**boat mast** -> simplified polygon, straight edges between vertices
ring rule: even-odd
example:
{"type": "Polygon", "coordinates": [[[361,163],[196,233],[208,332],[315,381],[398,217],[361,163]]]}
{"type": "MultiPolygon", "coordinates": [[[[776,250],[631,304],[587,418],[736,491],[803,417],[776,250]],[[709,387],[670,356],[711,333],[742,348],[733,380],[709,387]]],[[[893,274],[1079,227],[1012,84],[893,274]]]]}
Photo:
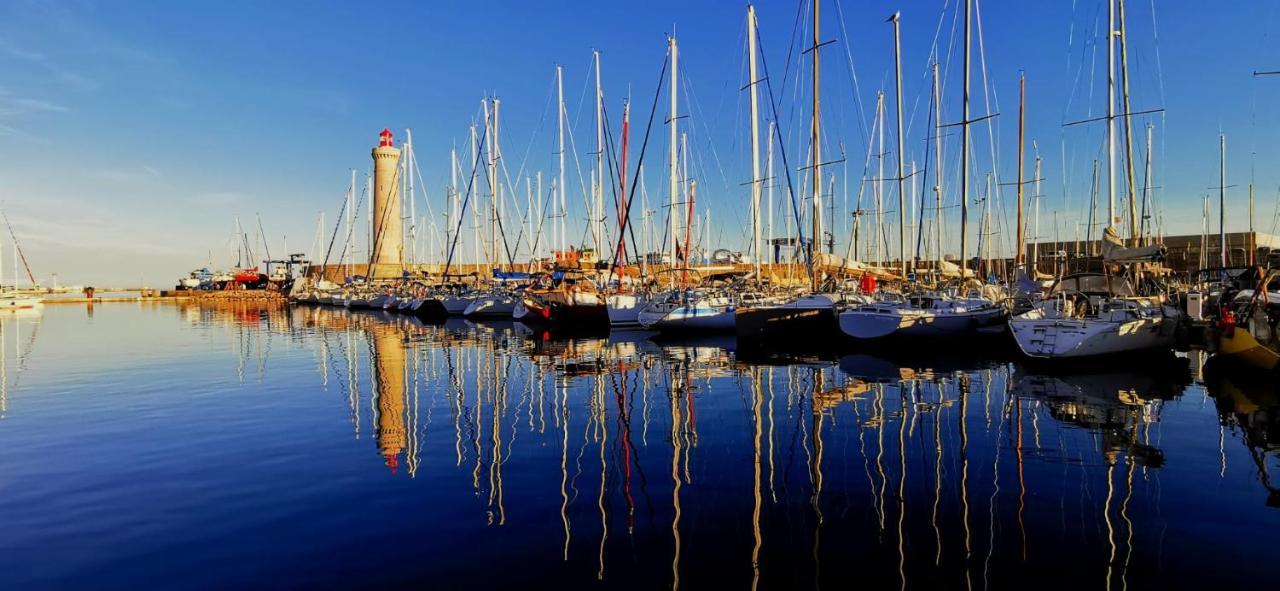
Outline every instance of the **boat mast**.
{"type": "Polygon", "coordinates": [[[878,135],[878,149],[876,153],[878,166],[875,188],[875,225],[871,250],[877,265],[883,267],[887,254],[881,251],[882,247],[888,248],[885,242],[884,219],[884,165],[885,145],[884,141],[885,98],[883,90],[877,92],[877,107],[876,111],[878,135]]]}
{"type": "Polygon", "coordinates": [[[689,267],[692,223],[694,218],[694,211],[697,183],[694,179],[690,184],[688,200],[688,212],[686,216],[684,247],[684,258],[682,274],[682,284],[687,286],[687,271],[689,267]]]}
{"type": "Polygon", "coordinates": [[[1118,19],[1119,29],[1116,34],[1120,40],[1120,63],[1121,69],[1123,122],[1124,126],[1126,158],[1130,239],[1134,245],[1141,245],[1141,237],[1138,225],[1134,175],[1132,125],[1131,124],[1128,63],[1127,56],[1127,31],[1125,21],[1124,0],[1117,0],[1118,6],[1118,19]]]}
{"type": "Polygon", "coordinates": [[[762,282],[761,273],[762,242],[760,217],[761,211],[761,186],[758,117],[758,99],[756,85],[758,80],[757,67],[757,26],[754,6],[748,4],[748,17],[749,72],[750,102],[752,166],[751,214],[752,218],[754,275],[758,286],[762,282]]]}
{"type": "Polygon", "coordinates": [[[671,238],[670,253],[670,265],[674,266],[677,260],[676,255],[676,236],[677,204],[679,191],[677,175],[679,162],[678,153],[677,107],[678,47],[675,37],[671,36],[667,39],[671,63],[670,82],[669,135],[669,234],[671,238]]]}
{"type": "MultiPolygon", "coordinates": [[[[478,208],[473,206],[471,209],[473,221],[472,229],[473,239],[473,249],[474,263],[478,265],[482,263],[480,252],[480,226],[476,217],[476,212],[478,208]]],[[[468,183],[469,196],[470,194],[470,188],[474,182],[475,173],[478,165],[477,134],[476,127],[473,121],[470,131],[470,136],[471,144],[470,149],[472,169],[471,178],[468,183]]]]}
{"type": "Polygon", "coordinates": [[[489,213],[488,217],[489,233],[488,245],[485,250],[485,264],[491,268],[496,258],[496,227],[494,215],[496,200],[496,158],[493,119],[490,112],[489,102],[487,98],[481,100],[485,128],[485,132],[491,139],[486,145],[486,179],[489,191],[489,213]]]}
{"type": "Polygon", "coordinates": [[[1149,211],[1152,188],[1152,133],[1153,127],[1149,122],[1146,127],[1146,147],[1144,169],[1145,168],[1141,218],[1141,224],[1139,232],[1140,247],[1145,241],[1148,230],[1148,225],[1147,221],[1152,213],[1149,211]]]}
{"type": "Polygon", "coordinates": [[[446,215],[447,220],[446,231],[446,250],[442,254],[447,260],[449,245],[453,244],[453,237],[454,227],[457,222],[455,218],[458,213],[457,175],[458,167],[456,146],[451,146],[450,155],[451,164],[450,171],[449,199],[446,204],[448,208],[446,215]]]}
{"type": "MultiPolygon", "coordinates": [[[[1033,223],[1034,227],[1033,231],[1035,235],[1032,243],[1031,264],[1031,270],[1038,272],[1038,245],[1040,237],[1039,234],[1039,219],[1040,205],[1042,196],[1041,191],[1041,160],[1037,148],[1036,152],[1034,168],[1035,195],[1034,218],[1033,223]]],[[[1032,273],[1032,279],[1036,277],[1036,273],[1032,273]]],[[[1036,143],[1033,142],[1033,149],[1036,143]]]]}
{"type": "MultiPolygon", "coordinates": [[[[819,53],[820,43],[819,10],[820,0],[811,0],[812,4],[813,33],[812,60],[812,111],[811,128],[812,180],[812,207],[810,257],[810,265],[816,265],[820,252],[821,230],[821,189],[822,185],[820,167],[821,162],[819,84],[819,53]]],[[[819,289],[821,283],[818,270],[811,268],[811,287],[815,292],[819,289]]]]}
{"type": "Polygon", "coordinates": [[[932,66],[934,114],[934,135],[935,165],[936,169],[934,190],[935,194],[935,221],[934,225],[935,237],[935,247],[937,255],[937,270],[941,278],[942,266],[944,258],[942,240],[942,219],[944,166],[942,164],[941,103],[941,90],[939,82],[939,68],[936,60],[932,66]]]}
{"type": "MultiPolygon", "coordinates": [[[[774,122],[769,120],[766,144],[766,177],[768,184],[768,192],[766,196],[767,206],[766,210],[767,228],[767,234],[771,243],[774,238],[773,217],[774,191],[773,156],[773,144],[774,122]]],[[[758,252],[757,257],[762,256],[758,252]]]]}
{"type": "Polygon", "coordinates": [[[352,168],[350,184],[348,192],[348,203],[346,221],[346,239],[344,240],[343,261],[347,264],[346,275],[351,275],[351,271],[350,267],[351,261],[354,257],[354,250],[351,244],[354,221],[355,210],[355,206],[356,169],[352,168]]]}
{"type": "Polygon", "coordinates": [[[410,264],[416,263],[418,251],[416,203],[413,170],[416,166],[415,156],[413,152],[411,130],[406,127],[405,154],[405,175],[408,186],[407,194],[409,203],[410,233],[410,264]]]}
{"type": "Polygon", "coordinates": [[[558,220],[560,228],[559,247],[561,251],[565,250],[566,242],[565,218],[566,214],[565,149],[564,139],[565,131],[565,107],[564,103],[562,65],[557,65],[556,70],[558,105],[558,125],[559,129],[558,140],[558,156],[559,174],[557,183],[558,189],[559,207],[558,220]]]}
{"type": "Polygon", "coordinates": [[[904,188],[905,173],[904,166],[904,153],[902,98],[902,65],[900,47],[900,12],[895,12],[888,20],[893,23],[894,37],[897,131],[897,165],[898,205],[898,222],[900,270],[905,281],[908,270],[906,255],[906,223],[905,212],[906,206],[904,188]]]}
{"type": "Polygon", "coordinates": [[[1224,268],[1228,266],[1228,258],[1225,228],[1226,179],[1225,148],[1225,134],[1220,133],[1220,180],[1219,229],[1221,264],[1224,268]]]}
{"type": "Polygon", "coordinates": [[[1016,216],[1016,255],[1014,263],[1016,269],[1024,265],[1024,217],[1023,213],[1024,207],[1024,168],[1023,164],[1024,158],[1025,104],[1025,73],[1020,76],[1020,95],[1018,133],[1017,179],[1016,190],[1017,209],[1016,216]]]}
{"type": "Polygon", "coordinates": [[[603,161],[604,143],[603,97],[601,82],[600,51],[593,51],[595,70],[596,126],[596,178],[593,211],[591,218],[591,225],[595,250],[598,256],[603,256],[602,249],[605,174],[603,161]]]}
{"type": "Polygon", "coordinates": [[[1115,213],[1115,121],[1115,44],[1116,30],[1115,23],[1116,15],[1115,6],[1116,0],[1107,0],[1108,6],[1107,56],[1107,107],[1106,111],[1107,127],[1108,205],[1108,214],[1107,225],[1109,229],[1114,223],[1116,218],[1115,213]]]}
{"type": "MultiPolygon", "coordinates": [[[[501,158],[499,132],[500,99],[494,97],[493,102],[492,138],[491,147],[493,156],[491,162],[492,185],[490,230],[492,247],[491,254],[493,261],[493,268],[501,268],[502,258],[499,253],[498,236],[498,227],[501,222],[500,218],[503,200],[502,187],[498,173],[498,162],[501,158]]],[[[505,232],[502,240],[506,243],[505,232]]]]}
{"type": "Polygon", "coordinates": [[[961,129],[962,141],[962,148],[960,177],[961,181],[960,194],[961,215],[960,242],[960,277],[965,278],[968,263],[967,256],[968,239],[967,235],[969,178],[968,169],[970,145],[969,130],[970,107],[969,103],[971,44],[970,22],[971,18],[971,0],[965,0],[963,34],[964,38],[963,79],[963,99],[961,129]]]}

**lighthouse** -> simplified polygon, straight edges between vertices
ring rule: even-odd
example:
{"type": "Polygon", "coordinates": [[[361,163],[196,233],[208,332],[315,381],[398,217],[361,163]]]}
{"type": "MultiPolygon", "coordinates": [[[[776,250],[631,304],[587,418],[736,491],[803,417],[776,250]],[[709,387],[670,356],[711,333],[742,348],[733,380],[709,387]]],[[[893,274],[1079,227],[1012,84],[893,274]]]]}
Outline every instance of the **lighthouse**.
{"type": "Polygon", "coordinates": [[[399,164],[400,152],[393,144],[393,133],[384,128],[379,135],[379,145],[371,151],[374,162],[374,181],[372,230],[373,240],[369,273],[369,277],[399,277],[402,271],[403,255],[403,236],[399,187],[399,164]]]}

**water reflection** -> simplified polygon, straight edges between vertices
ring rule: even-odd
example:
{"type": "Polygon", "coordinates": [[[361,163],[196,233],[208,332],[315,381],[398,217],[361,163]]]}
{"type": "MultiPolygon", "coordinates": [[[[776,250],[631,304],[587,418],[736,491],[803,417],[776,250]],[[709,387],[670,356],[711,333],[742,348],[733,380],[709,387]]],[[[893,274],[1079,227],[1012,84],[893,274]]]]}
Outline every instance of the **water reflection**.
{"type": "MultiPolygon", "coordinates": [[[[1267,463],[1280,457],[1280,392],[1271,376],[1253,376],[1228,362],[1206,366],[1206,380],[1210,394],[1214,397],[1222,428],[1231,430],[1233,435],[1237,435],[1248,451],[1249,457],[1256,469],[1258,481],[1267,492],[1266,506],[1280,509],[1280,487],[1272,481],[1271,470],[1267,463]]],[[[1220,432],[1220,444],[1225,444],[1225,434],[1220,432]]],[[[1223,472],[1227,468],[1223,452],[1223,472]]]]}
{"type": "MultiPolygon", "coordinates": [[[[549,547],[554,561],[529,566],[549,573],[639,587],[805,587],[856,582],[898,588],[1001,588],[1035,582],[1110,588],[1143,587],[1170,581],[1164,567],[1189,556],[1163,542],[1174,516],[1162,512],[1164,469],[1196,467],[1168,449],[1161,422],[1192,384],[1187,359],[1172,357],[1132,368],[1051,374],[998,358],[855,352],[837,356],[771,357],[763,364],[750,363],[715,341],[654,341],[642,333],[555,338],[512,324],[451,320],[439,326],[381,313],[355,313],[323,307],[296,310],[187,307],[178,312],[193,325],[231,330],[239,361],[238,378],[270,382],[272,349],[301,350],[314,361],[314,373],[300,385],[336,394],[325,403],[345,403],[355,440],[371,430],[384,478],[412,478],[431,488],[465,487],[470,496],[421,509],[466,535],[458,544],[519,542],[520,551],[539,556],[549,547]]],[[[1226,379],[1208,382],[1225,426],[1239,433],[1274,504],[1277,497],[1266,463],[1277,456],[1276,394],[1226,379]]],[[[468,571],[482,584],[500,586],[518,576],[475,565],[468,571]]]]}

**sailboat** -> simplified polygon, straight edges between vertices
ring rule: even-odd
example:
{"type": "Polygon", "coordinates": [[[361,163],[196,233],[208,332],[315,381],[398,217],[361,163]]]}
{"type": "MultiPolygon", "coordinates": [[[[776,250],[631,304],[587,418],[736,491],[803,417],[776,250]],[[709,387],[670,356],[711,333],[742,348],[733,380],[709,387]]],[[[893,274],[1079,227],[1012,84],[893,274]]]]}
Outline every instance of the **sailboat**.
{"type": "Polygon", "coordinates": [[[963,293],[950,290],[923,292],[863,305],[842,312],[839,316],[839,326],[843,333],[856,339],[878,339],[892,337],[954,337],[987,333],[1003,332],[1006,312],[1004,307],[992,301],[976,288],[963,293]]]}
{"type": "MultiPolygon", "coordinates": [[[[996,302],[1002,299],[998,288],[963,279],[966,273],[969,140],[969,63],[970,45],[969,24],[970,10],[966,0],[964,35],[964,75],[960,201],[962,205],[961,226],[961,280],[960,284],[898,297],[887,296],[879,301],[845,310],[839,314],[839,326],[843,333],[856,339],[939,337],[958,337],[1002,332],[1007,314],[1005,307],[996,302]]],[[[902,123],[900,65],[899,61],[898,122],[900,146],[902,123]]],[[[899,214],[903,208],[901,184],[903,169],[899,158],[899,214]]],[[[900,258],[904,275],[907,270],[904,244],[900,244],[900,258]]],[[[895,38],[897,34],[898,14],[890,19],[895,25],[895,38]]]]}
{"type": "MultiPolygon", "coordinates": [[[[8,288],[3,288],[3,263],[0,262],[0,311],[17,310],[33,310],[43,306],[43,297],[34,291],[36,284],[34,277],[26,263],[25,254],[22,253],[20,245],[5,214],[4,218],[14,245],[13,270],[15,278],[14,287],[8,288]],[[17,263],[20,256],[32,286],[32,291],[19,291],[16,286],[17,263]]],[[[3,260],[3,248],[0,244],[0,261],[3,260]]]]}
{"type": "MultiPolygon", "coordinates": [[[[1074,358],[1169,349],[1175,344],[1175,334],[1181,312],[1165,302],[1163,296],[1140,296],[1128,277],[1102,273],[1076,273],[1061,278],[1050,289],[1046,299],[1036,303],[1031,310],[1010,319],[1009,324],[1017,345],[1027,356],[1035,358],[1074,358]]],[[[1105,233],[1104,261],[1110,265],[1125,261],[1134,261],[1153,258],[1164,250],[1160,245],[1125,249],[1111,227],[1105,233]]]]}
{"type": "MultiPolygon", "coordinates": [[[[1108,183],[1108,219],[1101,244],[1104,273],[1075,273],[1061,278],[1052,286],[1044,299],[1034,304],[1032,309],[1010,319],[1009,325],[1019,348],[1029,357],[1047,359],[1077,358],[1167,350],[1173,347],[1182,312],[1167,302],[1164,295],[1140,295],[1130,277],[1115,271],[1128,265],[1135,279],[1140,279],[1144,267],[1164,259],[1165,249],[1161,244],[1141,245],[1132,192],[1129,201],[1129,235],[1138,245],[1127,247],[1112,225],[1117,219],[1115,209],[1116,162],[1115,137],[1115,45],[1117,36],[1125,43],[1123,31],[1115,35],[1107,34],[1108,48],[1106,124],[1108,183]]],[[[1115,31],[1115,2],[1109,2],[1108,30],[1115,31]]],[[[1123,118],[1129,119],[1127,92],[1123,118]]]]}
{"type": "Polygon", "coordinates": [[[547,323],[563,329],[580,330],[607,328],[608,316],[603,296],[596,290],[595,284],[580,272],[565,270],[550,274],[539,274],[533,278],[533,284],[524,290],[521,298],[512,311],[513,319],[527,323],[547,323]]]}

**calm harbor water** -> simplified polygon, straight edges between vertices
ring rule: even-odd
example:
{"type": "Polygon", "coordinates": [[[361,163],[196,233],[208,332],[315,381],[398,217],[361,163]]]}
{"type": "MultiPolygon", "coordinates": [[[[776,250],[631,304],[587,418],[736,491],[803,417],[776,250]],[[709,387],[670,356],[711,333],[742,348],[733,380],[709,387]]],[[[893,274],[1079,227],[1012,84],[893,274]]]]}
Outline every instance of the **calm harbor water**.
{"type": "Polygon", "coordinates": [[[564,588],[791,588],[869,585],[881,588],[1266,588],[1280,576],[1280,485],[1268,479],[1280,466],[1280,395],[1274,382],[1242,379],[1193,355],[1086,373],[1048,373],[1007,360],[854,352],[828,358],[771,358],[765,366],[739,360],[731,342],[654,342],[639,335],[552,341],[516,325],[452,321],[439,327],[378,313],[317,309],[216,307],[176,304],[112,304],[95,306],[49,305],[38,315],[0,316],[4,384],[0,412],[0,589],[503,587],[556,584],[564,588]]]}

